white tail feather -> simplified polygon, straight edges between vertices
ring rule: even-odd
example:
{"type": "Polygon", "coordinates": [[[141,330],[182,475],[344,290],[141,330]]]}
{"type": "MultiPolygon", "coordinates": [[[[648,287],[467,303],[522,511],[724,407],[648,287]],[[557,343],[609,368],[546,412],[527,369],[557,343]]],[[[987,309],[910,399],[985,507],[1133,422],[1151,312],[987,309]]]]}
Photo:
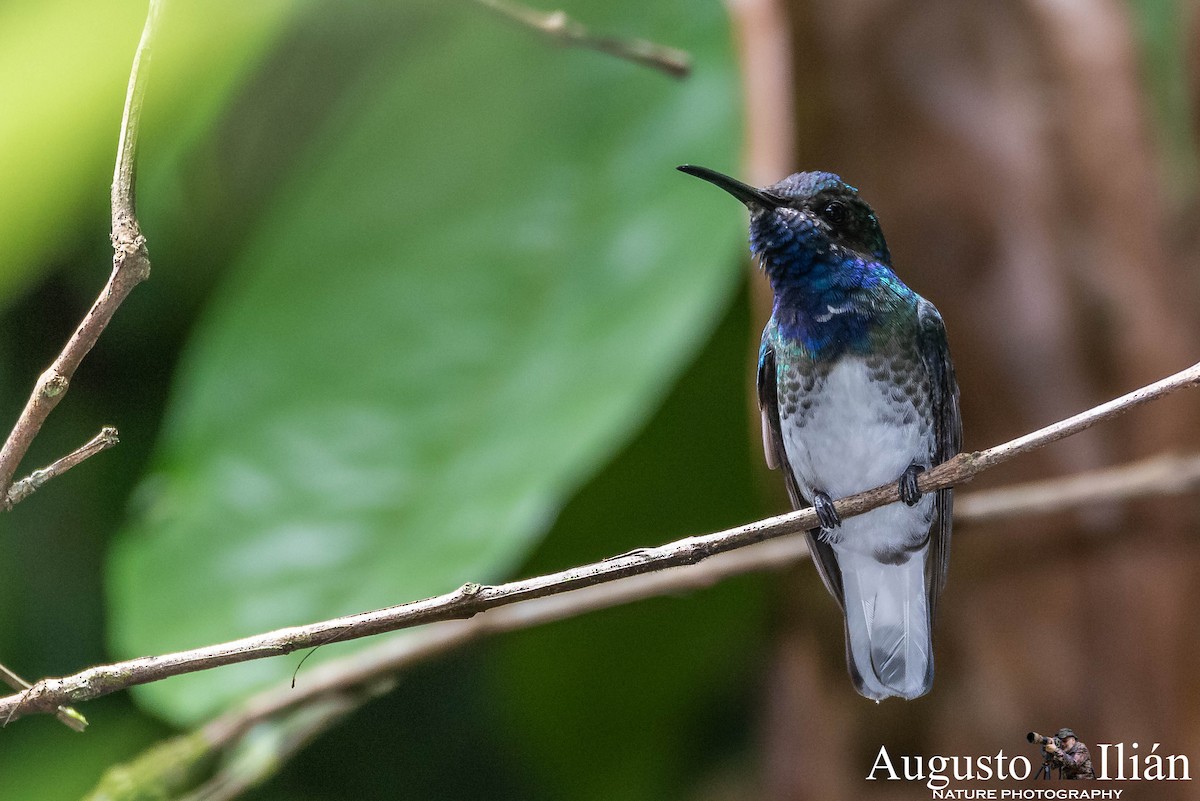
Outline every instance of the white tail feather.
{"type": "Polygon", "coordinates": [[[839,552],[838,559],[844,585],[848,659],[859,690],[863,695],[876,700],[892,696],[911,699],[927,693],[932,683],[933,669],[929,609],[926,593],[925,572],[926,551],[920,551],[902,565],[883,564],[866,555],[850,552],[839,552]]]}

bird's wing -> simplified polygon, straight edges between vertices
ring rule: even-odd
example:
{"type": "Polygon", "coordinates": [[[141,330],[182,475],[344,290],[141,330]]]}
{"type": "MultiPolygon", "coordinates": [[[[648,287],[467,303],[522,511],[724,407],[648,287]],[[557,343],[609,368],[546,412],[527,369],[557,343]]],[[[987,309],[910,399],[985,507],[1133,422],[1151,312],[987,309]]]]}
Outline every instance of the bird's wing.
{"type": "MultiPolygon", "coordinates": [[[[757,377],[757,392],[760,411],[765,460],[770,470],[778,469],[781,464],[786,464],[786,456],[784,452],[778,409],[778,394],[775,352],[765,335],[760,350],[757,377]]],[[[790,495],[792,493],[793,482],[786,478],[790,495]]],[[[794,505],[798,501],[793,494],[792,500],[794,505]]]]}
{"type": "MultiPolygon", "coordinates": [[[[957,381],[949,353],[946,331],[941,316],[933,304],[922,299],[918,306],[919,338],[920,353],[929,376],[935,436],[934,464],[940,464],[957,454],[961,448],[962,432],[957,381]]],[[[935,613],[938,601],[945,585],[949,559],[952,516],[952,490],[948,488],[937,492],[935,500],[935,513],[931,533],[931,550],[927,573],[931,619],[935,613]]]]}
{"type": "MultiPolygon", "coordinates": [[[[775,351],[770,341],[768,332],[764,332],[759,358],[757,378],[757,388],[761,417],[764,449],[767,464],[772,469],[782,468],[786,487],[794,509],[802,509],[811,506],[809,500],[804,497],[799,488],[784,448],[778,404],[778,383],[775,351]]],[[[843,602],[842,576],[832,546],[818,538],[819,529],[811,529],[806,534],[811,555],[825,586],[841,606],[843,602]]]]}

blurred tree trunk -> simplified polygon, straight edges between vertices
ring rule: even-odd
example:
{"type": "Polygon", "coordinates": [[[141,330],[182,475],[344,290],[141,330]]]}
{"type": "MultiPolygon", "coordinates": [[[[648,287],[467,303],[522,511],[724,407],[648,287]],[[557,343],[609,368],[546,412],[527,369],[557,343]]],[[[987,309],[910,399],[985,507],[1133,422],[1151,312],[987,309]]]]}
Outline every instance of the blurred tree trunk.
{"type": "MultiPolygon", "coordinates": [[[[962,391],[966,449],[982,448],[1018,435],[1183,368],[1200,358],[1195,203],[1172,204],[1140,61],[1130,9],[1118,1],[961,4],[953,0],[838,3],[796,1],[785,5],[790,30],[793,97],[778,100],[795,109],[794,160],[799,169],[832,170],[859,188],[881,217],[900,277],[939,306],[947,323],[962,391]]],[[[896,753],[1022,753],[1024,731],[1073,726],[1086,743],[1149,740],[1171,753],[1200,751],[1200,706],[1192,668],[1200,654],[1192,616],[1200,603],[1196,502],[1187,499],[958,530],[944,611],[936,632],[938,676],[929,698],[876,705],[856,696],[846,676],[837,611],[807,564],[798,572],[781,625],[762,718],[764,786],[771,800],[905,794],[905,789],[862,781],[881,743],[896,753]]],[[[1166,450],[1195,450],[1200,444],[1200,407],[1192,394],[1183,394],[987,474],[981,487],[1099,467],[1166,450]]],[[[792,167],[751,153],[752,181],[774,182],[792,167]],[[763,161],[780,168],[767,177],[763,161]]],[[[753,48],[742,2],[731,2],[744,53],[753,48]]],[[[763,117],[763,99],[750,96],[749,124],[763,117]]],[[[1156,797],[1182,797],[1182,787],[1155,788],[1156,797]]],[[[755,315],[760,322],[768,312],[760,292],[755,315]]]]}

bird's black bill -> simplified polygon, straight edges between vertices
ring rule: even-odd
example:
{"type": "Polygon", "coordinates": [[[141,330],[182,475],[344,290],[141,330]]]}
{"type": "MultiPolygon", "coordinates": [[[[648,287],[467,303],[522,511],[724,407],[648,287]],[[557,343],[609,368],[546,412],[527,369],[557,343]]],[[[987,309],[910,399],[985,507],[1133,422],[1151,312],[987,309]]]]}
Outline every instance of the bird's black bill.
{"type": "Polygon", "coordinates": [[[707,168],[693,165],[682,165],[676,168],[682,172],[694,176],[711,183],[723,189],[745,204],[758,206],[765,209],[775,209],[781,205],[781,201],[769,195],[758,189],[741,182],[729,176],[707,168]]]}

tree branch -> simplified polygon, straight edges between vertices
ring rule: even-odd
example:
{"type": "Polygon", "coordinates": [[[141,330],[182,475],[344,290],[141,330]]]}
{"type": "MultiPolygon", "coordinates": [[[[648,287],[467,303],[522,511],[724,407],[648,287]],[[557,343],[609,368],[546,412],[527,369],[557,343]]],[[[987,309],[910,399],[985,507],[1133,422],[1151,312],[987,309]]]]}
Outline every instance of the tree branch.
{"type": "Polygon", "coordinates": [[[562,45],[594,50],[658,70],[676,78],[686,78],[691,69],[691,57],[684,51],[636,38],[631,39],[595,35],[586,27],[562,11],[541,12],[510,0],[474,0],[508,20],[535,31],[562,45]]]}
{"type": "MultiPolygon", "coordinates": [[[[288,653],[301,649],[442,621],[469,618],[490,609],[679,566],[694,564],[715,555],[788,534],[803,532],[818,525],[815,510],[808,508],[712,534],[687,538],[654,548],[640,549],[595,563],[492,587],[469,583],[450,593],[397,606],[279,630],[206,647],[90,668],[70,677],[43,679],[25,692],[0,699],[0,718],[6,722],[28,714],[52,712],[59,705],[89,700],[134,686],[178,675],[288,653]]],[[[967,482],[982,471],[1076,433],[1169,393],[1200,384],[1200,364],[1072,417],[990,449],[962,454],[920,475],[919,487],[924,493],[967,482]]],[[[892,483],[836,501],[835,507],[842,518],[848,518],[898,500],[897,484],[892,483]]]]}
{"type": "Polygon", "coordinates": [[[63,398],[79,365],[94,346],[115,312],[134,287],[149,276],[150,267],[145,240],[140,232],[135,213],[135,153],[141,106],[145,85],[142,66],[148,58],[160,1],[152,0],[143,33],[133,61],[121,128],[112,189],[112,223],[111,238],[114,250],[113,269],[107,284],[51,366],[43,372],[9,436],[0,449],[0,493],[6,508],[11,508],[10,493],[17,468],[49,415],[63,398]]]}
{"type": "MultiPolygon", "coordinates": [[[[138,77],[143,61],[149,59],[149,48],[157,18],[159,0],[151,0],[147,18],[131,70],[119,139],[111,196],[111,238],[114,249],[113,270],[105,287],[54,362],[39,378],[30,397],[0,451],[0,505],[8,511],[50,480],[66,472],[92,456],[119,443],[118,432],[114,427],[104,427],[96,437],[65,456],[14,483],[16,471],[47,418],[64,396],[78,366],[93,347],[116,310],[132,289],[148,276],[150,267],[145,245],[136,220],[134,191],[136,143],[145,82],[138,77]]],[[[56,705],[52,710],[61,722],[78,732],[89,725],[83,715],[66,705],[56,705]]],[[[31,685],[7,667],[0,665],[0,680],[15,690],[27,690],[31,685]]]]}
{"type": "MultiPolygon", "coordinates": [[[[88,725],[87,719],[79,712],[69,707],[59,706],[55,711],[56,716],[61,723],[78,732],[83,732],[88,725]]],[[[6,666],[0,664],[0,681],[14,690],[20,691],[27,690],[32,685],[6,666]]]]}
{"type": "Polygon", "coordinates": [[[113,427],[104,427],[99,434],[80,447],[49,465],[34,471],[28,476],[14,483],[8,491],[4,504],[6,508],[10,509],[33,493],[48,481],[64,473],[94,455],[117,445],[119,441],[117,429],[113,427]]]}
{"type": "MultiPolygon", "coordinates": [[[[191,788],[166,778],[197,775],[192,766],[226,751],[237,764],[243,736],[262,723],[281,721],[286,728],[299,710],[316,706],[318,726],[331,727],[394,684],[396,674],[413,665],[450,652],[491,635],[530,628],[645,599],[704,589],[736,575],[788,568],[810,556],[805,539],[793,536],[770,540],[713,557],[698,564],[664,570],[554,596],[530,600],[484,612],[470,619],[442,622],[406,638],[385,640],[370,648],[307,670],[300,686],[283,684],[263,691],[191,733],[155,746],[132,762],[116,767],[115,780],[125,781],[130,774],[147,775],[146,784],[172,797],[191,788]],[[189,748],[171,748],[176,741],[190,744],[189,748]],[[141,770],[143,763],[153,764],[157,770],[141,770]]],[[[1200,453],[1184,457],[1164,455],[1127,465],[966,495],[956,500],[955,523],[964,524],[1067,510],[1095,502],[1104,503],[1148,496],[1185,493],[1200,487],[1200,453]]],[[[292,739],[279,737],[264,753],[262,738],[255,739],[260,771],[253,776],[255,783],[263,781],[293,756],[292,739]]],[[[188,799],[234,799],[248,783],[231,781],[230,774],[241,775],[235,767],[223,767],[188,799]]],[[[90,799],[103,798],[106,777],[90,799]]],[[[305,738],[319,733],[314,729],[307,729],[305,738]]]]}
{"type": "Polygon", "coordinates": [[[989,522],[1014,516],[1048,514],[1098,503],[1104,504],[1146,497],[1180,495],[1200,488],[1200,455],[1163,454],[1129,464],[1062,477],[969,494],[955,499],[954,522],[989,522]]]}
{"type": "MultiPolygon", "coordinates": [[[[650,598],[707,588],[733,576],[786,568],[810,556],[805,538],[783,537],[721,554],[701,563],[659,571],[563,594],[522,602],[482,613],[468,620],[444,622],[423,631],[420,636],[388,641],[345,659],[328,662],[307,672],[302,686],[282,686],[261,692],[241,707],[213,720],[205,729],[209,741],[218,744],[232,740],[257,723],[314,698],[373,682],[411,666],[491,635],[528,628],[650,598]]],[[[1105,503],[1151,496],[1176,495],[1200,489],[1200,453],[1187,456],[1163,455],[1122,466],[965,495],[955,501],[954,518],[957,525],[1064,511],[1095,503],[1105,503]]]]}

